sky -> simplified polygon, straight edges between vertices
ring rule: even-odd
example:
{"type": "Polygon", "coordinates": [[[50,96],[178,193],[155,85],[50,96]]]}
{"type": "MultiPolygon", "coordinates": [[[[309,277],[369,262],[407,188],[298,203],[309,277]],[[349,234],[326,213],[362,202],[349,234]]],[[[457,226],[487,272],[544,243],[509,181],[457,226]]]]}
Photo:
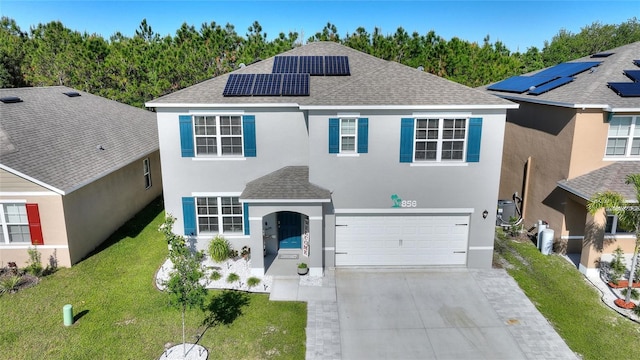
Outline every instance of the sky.
{"type": "Polygon", "coordinates": [[[237,34],[245,36],[250,25],[257,20],[270,41],[281,33],[297,32],[304,41],[318,32],[329,22],[335,25],[341,38],[361,27],[371,34],[378,27],[383,35],[394,34],[399,26],[410,34],[414,32],[424,35],[431,31],[448,40],[454,37],[480,44],[488,34],[491,42],[501,41],[511,51],[524,52],[532,46],[542,49],[545,41],[549,41],[562,29],[576,34],[584,27],[596,22],[603,24],[620,24],[634,17],[640,18],[640,1],[618,0],[600,1],[596,0],[530,1],[508,0],[494,1],[472,0],[450,0],[446,1],[426,0],[375,1],[353,0],[292,0],[288,1],[254,0],[221,1],[217,0],[139,0],[129,1],[107,0],[78,0],[64,1],[42,0],[0,0],[0,15],[14,19],[23,32],[34,26],[58,20],[71,30],[101,35],[106,39],[117,32],[132,37],[143,19],[161,36],[173,35],[184,22],[200,30],[201,24],[214,22],[223,27],[228,23],[234,25],[237,34]]]}

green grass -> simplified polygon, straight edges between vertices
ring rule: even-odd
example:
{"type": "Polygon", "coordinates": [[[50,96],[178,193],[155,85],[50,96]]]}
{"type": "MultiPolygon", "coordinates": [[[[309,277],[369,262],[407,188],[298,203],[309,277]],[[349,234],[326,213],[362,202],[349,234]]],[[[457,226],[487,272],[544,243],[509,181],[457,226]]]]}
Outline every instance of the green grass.
{"type": "Polygon", "coordinates": [[[539,310],[551,323],[573,351],[582,355],[584,359],[626,359],[635,358],[640,352],[640,325],[623,317],[603,304],[598,293],[577,270],[574,266],[560,256],[552,255],[548,256],[542,255],[530,241],[514,241],[499,233],[496,243],[497,256],[508,261],[507,270],[539,310]]]}
{"type": "MultiPolygon", "coordinates": [[[[120,229],[94,254],[71,268],[64,268],[45,278],[36,286],[11,294],[0,295],[0,359],[157,359],[163,352],[165,343],[182,343],[181,310],[170,307],[168,296],[154,288],[154,274],[167,256],[167,243],[157,229],[165,217],[159,198],[120,229]],[[64,327],[62,307],[71,303],[77,321],[72,326],[64,327]]],[[[209,349],[209,359],[304,359],[305,349],[306,303],[297,302],[270,302],[266,294],[249,294],[249,305],[243,308],[243,314],[230,325],[205,329],[200,326],[205,314],[197,308],[187,312],[187,342],[195,342],[195,334],[204,332],[199,344],[209,349]]],[[[211,295],[219,293],[211,290],[211,295]]]]}

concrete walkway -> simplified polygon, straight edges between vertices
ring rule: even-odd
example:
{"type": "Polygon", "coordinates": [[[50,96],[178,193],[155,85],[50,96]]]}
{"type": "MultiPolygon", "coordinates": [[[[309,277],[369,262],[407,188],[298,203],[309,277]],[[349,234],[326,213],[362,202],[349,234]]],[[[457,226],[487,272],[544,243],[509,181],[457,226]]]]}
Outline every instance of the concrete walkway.
{"type": "Polygon", "coordinates": [[[296,277],[275,278],[270,299],[308,301],[306,359],[418,358],[445,359],[578,359],[547,321],[524,294],[513,279],[502,269],[473,270],[463,269],[427,269],[393,270],[388,282],[375,278],[378,271],[385,275],[390,271],[372,270],[328,270],[324,278],[296,277]],[[393,271],[401,276],[410,270],[414,275],[403,281],[393,279],[393,271]],[[380,294],[386,294],[394,306],[385,305],[380,294]],[[349,296],[355,296],[356,302],[351,304],[344,299],[349,296]],[[397,291],[393,288],[398,284],[409,291],[397,291]],[[369,300],[357,297],[368,292],[369,300]],[[357,275],[356,279],[348,280],[354,271],[357,275]]]}

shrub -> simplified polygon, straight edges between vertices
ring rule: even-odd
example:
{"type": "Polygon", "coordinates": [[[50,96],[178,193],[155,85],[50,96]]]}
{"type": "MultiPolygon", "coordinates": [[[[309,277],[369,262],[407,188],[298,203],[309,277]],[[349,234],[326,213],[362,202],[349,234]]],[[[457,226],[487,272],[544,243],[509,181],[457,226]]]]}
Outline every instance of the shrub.
{"type": "MultiPolygon", "coordinates": [[[[640,293],[637,289],[633,289],[632,288],[630,297],[635,300],[639,300],[640,298],[640,293]]],[[[625,288],[621,290],[621,294],[626,297],[628,290],[629,289],[625,288]]]]}
{"type": "Polygon", "coordinates": [[[213,271],[210,276],[210,280],[211,279],[215,281],[219,280],[222,276],[222,274],[218,271],[213,271]]]}
{"type": "Polygon", "coordinates": [[[298,264],[298,268],[302,269],[307,268],[307,264],[303,262],[298,264]]]}
{"type": "Polygon", "coordinates": [[[16,292],[18,288],[22,281],[22,276],[18,275],[8,275],[10,276],[5,276],[1,278],[0,279],[0,295],[5,293],[6,292],[11,293],[16,292]]]}
{"type": "Polygon", "coordinates": [[[41,276],[43,272],[43,267],[41,261],[41,255],[39,251],[35,248],[29,248],[27,250],[29,257],[28,264],[24,271],[30,274],[37,277],[41,276]]]}
{"type": "Polygon", "coordinates": [[[259,278],[255,277],[251,277],[247,279],[247,285],[250,290],[253,287],[258,285],[261,281],[259,278]]]}
{"type": "Polygon", "coordinates": [[[619,246],[614,252],[613,258],[610,263],[610,280],[612,283],[617,285],[620,278],[624,275],[626,270],[626,266],[622,249],[619,246]]]}
{"type": "Polygon", "coordinates": [[[234,273],[229,273],[226,280],[228,284],[229,283],[232,283],[240,280],[240,278],[238,274],[234,273]]]}
{"type": "Polygon", "coordinates": [[[230,245],[228,241],[218,234],[210,243],[208,248],[210,257],[217,262],[222,262],[228,258],[230,250],[230,245]]]}
{"type": "Polygon", "coordinates": [[[640,317],[640,305],[636,305],[632,310],[632,312],[636,315],[640,317]]]}

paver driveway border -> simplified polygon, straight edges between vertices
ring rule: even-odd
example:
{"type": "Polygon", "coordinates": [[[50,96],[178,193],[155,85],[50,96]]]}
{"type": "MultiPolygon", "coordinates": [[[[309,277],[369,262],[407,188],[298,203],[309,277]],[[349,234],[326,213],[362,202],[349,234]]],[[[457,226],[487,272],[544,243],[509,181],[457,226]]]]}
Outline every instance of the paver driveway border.
{"type": "Polygon", "coordinates": [[[337,302],[340,326],[341,350],[342,359],[578,359],[548,322],[539,312],[510,276],[503,269],[423,268],[419,269],[336,269],[337,302]]]}

